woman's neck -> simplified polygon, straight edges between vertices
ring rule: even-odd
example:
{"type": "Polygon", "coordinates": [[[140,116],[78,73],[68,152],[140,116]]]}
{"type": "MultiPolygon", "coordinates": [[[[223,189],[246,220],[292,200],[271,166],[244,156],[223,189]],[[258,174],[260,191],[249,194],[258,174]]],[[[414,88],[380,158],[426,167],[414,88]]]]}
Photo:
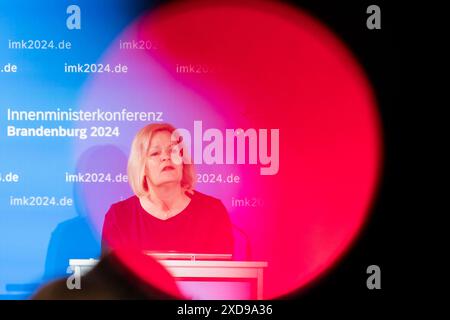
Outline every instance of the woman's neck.
{"type": "Polygon", "coordinates": [[[183,195],[184,193],[182,188],[179,183],[174,184],[168,184],[156,187],[150,188],[149,193],[149,200],[155,205],[164,211],[168,211],[172,209],[176,205],[179,200],[183,199],[183,195]]]}

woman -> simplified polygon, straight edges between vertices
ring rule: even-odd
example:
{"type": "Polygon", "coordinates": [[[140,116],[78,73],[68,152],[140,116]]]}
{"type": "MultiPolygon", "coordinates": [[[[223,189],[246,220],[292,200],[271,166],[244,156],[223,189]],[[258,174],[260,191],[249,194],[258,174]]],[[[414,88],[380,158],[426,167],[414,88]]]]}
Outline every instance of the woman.
{"type": "Polygon", "coordinates": [[[231,223],[225,207],[220,200],[193,190],[195,176],[193,164],[189,161],[181,143],[181,137],[177,139],[174,127],[168,124],[152,124],[146,126],[138,132],[132,144],[128,165],[128,176],[130,184],[135,195],[125,200],[112,205],[106,215],[103,230],[103,242],[112,249],[119,248],[158,251],[173,251],[193,253],[233,253],[233,243],[231,223]]]}

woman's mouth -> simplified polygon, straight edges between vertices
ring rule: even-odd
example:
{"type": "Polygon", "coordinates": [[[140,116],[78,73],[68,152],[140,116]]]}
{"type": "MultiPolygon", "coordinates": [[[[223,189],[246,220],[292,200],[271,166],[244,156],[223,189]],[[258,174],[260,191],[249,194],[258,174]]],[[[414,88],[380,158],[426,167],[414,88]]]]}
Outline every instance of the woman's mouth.
{"type": "Polygon", "coordinates": [[[163,168],[162,171],[162,172],[176,169],[172,166],[167,166],[163,168]]]}

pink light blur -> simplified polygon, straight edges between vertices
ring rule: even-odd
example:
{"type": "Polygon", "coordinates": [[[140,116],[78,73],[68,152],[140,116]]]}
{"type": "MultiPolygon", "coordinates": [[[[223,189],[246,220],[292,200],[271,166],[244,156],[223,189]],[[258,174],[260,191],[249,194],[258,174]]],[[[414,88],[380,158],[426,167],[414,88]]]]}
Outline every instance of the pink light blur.
{"type": "MultiPolygon", "coordinates": [[[[267,261],[269,265],[265,274],[264,298],[273,298],[293,291],[316,279],[335,264],[356,238],[367,218],[380,171],[381,153],[380,125],[372,90],[360,65],[339,39],[315,19],[303,12],[285,5],[255,1],[224,2],[216,1],[212,5],[202,1],[170,5],[143,16],[125,30],[121,39],[151,40],[157,47],[154,51],[127,51],[118,49],[116,40],[104,58],[104,62],[128,62],[132,71],[126,83],[115,76],[94,78],[87,90],[83,103],[88,105],[107,100],[138,105],[137,109],[154,109],[156,104],[169,115],[166,120],[178,127],[191,128],[194,120],[202,120],[206,126],[217,128],[276,128],[280,130],[280,170],[275,176],[261,176],[257,166],[248,165],[220,166],[199,166],[198,171],[222,173],[233,172],[241,176],[242,183],[238,185],[200,185],[199,190],[220,198],[228,209],[234,223],[246,232],[251,240],[252,260],[267,261]],[[206,66],[209,71],[200,73],[180,73],[176,65],[191,63],[206,66]],[[259,198],[263,204],[256,207],[236,207],[230,199],[259,198]]],[[[126,147],[136,131],[134,127],[124,133],[121,143],[126,147]]]]}

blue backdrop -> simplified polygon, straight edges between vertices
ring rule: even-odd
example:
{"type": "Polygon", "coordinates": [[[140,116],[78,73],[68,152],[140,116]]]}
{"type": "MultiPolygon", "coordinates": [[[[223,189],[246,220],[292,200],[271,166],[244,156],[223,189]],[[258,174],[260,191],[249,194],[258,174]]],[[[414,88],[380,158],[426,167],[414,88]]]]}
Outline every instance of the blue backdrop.
{"type": "MultiPolygon", "coordinates": [[[[79,193],[72,183],[67,183],[61,175],[65,172],[75,172],[80,159],[72,157],[74,139],[49,137],[32,138],[28,137],[8,137],[7,128],[13,122],[8,119],[8,110],[34,111],[52,109],[56,106],[75,108],[80,91],[88,76],[84,73],[68,74],[63,72],[66,61],[95,63],[114,38],[134,19],[153,4],[149,1],[85,0],[63,1],[18,1],[0,0],[0,82],[0,299],[19,299],[29,297],[37,287],[45,281],[65,275],[69,257],[96,258],[100,252],[99,233],[92,230],[79,199],[79,193]],[[71,15],[66,12],[69,5],[78,5],[81,10],[81,29],[68,29],[66,21],[71,15]],[[72,45],[70,49],[53,49],[63,41],[72,45]],[[34,49],[17,48],[18,43],[28,46],[33,45],[34,49]],[[13,64],[17,72],[11,72],[13,64]],[[67,201],[73,201],[72,205],[67,205],[67,201]],[[45,44],[49,49],[41,49],[45,44]]],[[[15,126],[19,126],[25,121],[14,121],[15,126]]],[[[33,126],[41,125],[38,120],[33,126]]]]}

